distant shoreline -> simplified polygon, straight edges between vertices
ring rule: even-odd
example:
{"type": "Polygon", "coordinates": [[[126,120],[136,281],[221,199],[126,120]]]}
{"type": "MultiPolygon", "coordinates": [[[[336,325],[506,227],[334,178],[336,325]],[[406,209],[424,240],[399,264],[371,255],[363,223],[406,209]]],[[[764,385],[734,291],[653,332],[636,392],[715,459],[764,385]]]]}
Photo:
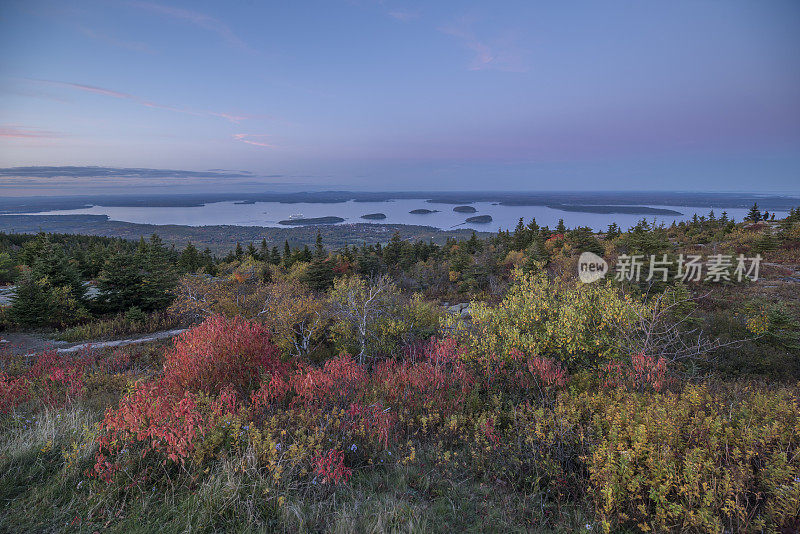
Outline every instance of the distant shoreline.
{"type": "Polygon", "coordinates": [[[671,206],[706,209],[711,206],[718,210],[740,208],[747,209],[756,201],[761,209],[785,211],[800,204],[800,196],[780,195],[760,195],[753,193],[628,192],[426,192],[422,191],[380,192],[323,191],[288,193],[209,193],[153,195],[94,195],[47,197],[0,197],[0,214],[37,213],[56,210],[84,209],[94,205],[108,207],[197,207],[216,202],[232,202],[243,205],[259,202],[276,202],[284,204],[309,203],[335,204],[349,202],[389,202],[393,200],[416,199],[436,204],[466,205],[477,202],[487,202],[507,206],[542,206],[565,211],[591,213],[633,213],[630,209],[643,209],[637,214],[680,214],[672,210],[668,213],[654,212],[653,206],[671,206]],[[593,211],[612,207],[620,211],[593,211]]]}
{"type": "MultiPolygon", "coordinates": [[[[445,230],[429,226],[396,224],[379,224],[363,222],[344,224],[325,224],[279,227],[224,225],[189,226],[185,225],[163,225],[132,223],[111,220],[107,215],[0,215],[0,232],[8,233],[27,234],[42,232],[116,237],[135,241],[156,233],[167,243],[182,247],[191,242],[200,249],[207,247],[216,253],[228,251],[237,243],[259,243],[263,238],[272,246],[282,245],[285,240],[293,246],[313,245],[319,232],[327,246],[341,247],[345,245],[387,243],[396,231],[403,239],[415,241],[433,241],[442,245],[448,238],[467,239],[473,234],[471,229],[445,230]]],[[[476,232],[481,237],[492,236],[495,232],[476,232]]]]}

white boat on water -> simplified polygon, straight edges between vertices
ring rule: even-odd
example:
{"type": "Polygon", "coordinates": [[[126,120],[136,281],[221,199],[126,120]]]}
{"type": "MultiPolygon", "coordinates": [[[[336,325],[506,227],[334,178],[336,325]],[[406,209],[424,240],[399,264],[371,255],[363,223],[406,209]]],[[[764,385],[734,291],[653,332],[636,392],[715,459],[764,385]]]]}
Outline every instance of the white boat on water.
{"type": "Polygon", "coordinates": [[[298,214],[293,214],[288,217],[289,220],[303,219],[304,217],[305,216],[301,213],[296,213],[298,214]]]}

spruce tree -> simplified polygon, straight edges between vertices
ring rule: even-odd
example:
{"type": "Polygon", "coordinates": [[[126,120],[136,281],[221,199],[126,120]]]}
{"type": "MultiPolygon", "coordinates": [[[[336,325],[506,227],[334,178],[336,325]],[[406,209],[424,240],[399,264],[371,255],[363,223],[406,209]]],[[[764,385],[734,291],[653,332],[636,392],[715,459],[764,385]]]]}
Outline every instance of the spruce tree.
{"type": "Polygon", "coordinates": [[[149,243],[146,257],[143,267],[144,272],[142,282],[142,309],[147,310],[165,309],[172,301],[174,288],[177,282],[177,278],[168,258],[168,251],[164,248],[160,238],[154,233],[149,243]]]}
{"type": "Polygon", "coordinates": [[[390,268],[392,268],[398,265],[400,260],[400,256],[402,252],[402,240],[398,232],[395,232],[389,242],[383,250],[383,259],[385,264],[390,268]]]}
{"type": "Polygon", "coordinates": [[[100,305],[108,311],[113,312],[124,311],[133,307],[143,307],[142,296],[142,278],[139,266],[132,260],[131,256],[121,251],[117,251],[108,258],[98,280],[99,295],[97,299],[100,305]]]}
{"type": "Polygon", "coordinates": [[[38,326],[50,324],[53,314],[55,299],[51,288],[46,279],[37,279],[34,272],[29,270],[23,274],[16,287],[11,300],[11,305],[9,309],[9,316],[15,322],[27,326],[38,326]]]}
{"type": "Polygon", "coordinates": [[[745,219],[746,221],[757,222],[761,220],[761,213],[756,202],[750,209],[745,219]]]}
{"type": "Polygon", "coordinates": [[[311,262],[304,274],[302,281],[311,289],[317,291],[325,291],[332,286],[335,274],[333,268],[332,262],[326,259],[320,259],[318,258],[311,262]]]}
{"type": "Polygon", "coordinates": [[[529,234],[525,226],[523,218],[521,217],[518,222],[516,227],[514,231],[513,240],[513,250],[523,250],[528,246],[529,242],[529,234]]]}
{"type": "Polygon", "coordinates": [[[62,247],[53,244],[46,238],[40,251],[40,256],[35,258],[31,266],[34,277],[38,280],[46,278],[49,285],[54,288],[66,287],[74,298],[78,300],[83,300],[85,293],[85,288],[81,280],[79,272],[67,257],[62,247]]]}
{"type": "Polygon", "coordinates": [[[287,239],[284,244],[283,259],[284,266],[287,268],[291,267],[292,263],[292,258],[291,249],[287,239]]]}
{"type": "Polygon", "coordinates": [[[6,252],[0,252],[0,284],[12,283],[15,279],[17,274],[17,269],[10,254],[6,252]]]}
{"type": "Polygon", "coordinates": [[[182,272],[194,273],[203,265],[199,254],[195,246],[189,241],[187,245],[181,253],[178,264],[182,272]]]}
{"type": "Polygon", "coordinates": [[[319,259],[324,258],[326,254],[325,255],[325,250],[323,245],[323,241],[320,232],[318,232],[316,237],[315,250],[315,257],[319,259]]]}

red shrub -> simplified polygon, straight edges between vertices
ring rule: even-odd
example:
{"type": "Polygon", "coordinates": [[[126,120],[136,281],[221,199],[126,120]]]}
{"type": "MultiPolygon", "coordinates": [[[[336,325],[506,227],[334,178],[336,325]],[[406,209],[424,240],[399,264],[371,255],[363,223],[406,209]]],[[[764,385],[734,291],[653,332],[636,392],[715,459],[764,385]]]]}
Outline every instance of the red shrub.
{"type": "Polygon", "coordinates": [[[351,469],[347,468],[344,464],[344,453],[339,449],[329,449],[326,453],[316,457],[313,462],[315,466],[315,473],[322,478],[321,483],[332,483],[337,485],[341,483],[347,483],[352,473],[351,469]]]}
{"type": "Polygon", "coordinates": [[[336,404],[345,403],[345,406],[359,397],[363,392],[368,379],[367,371],[348,354],[342,354],[326,362],[322,368],[302,366],[292,378],[291,385],[297,395],[295,402],[300,402],[307,406],[312,405],[336,404]]]}
{"type": "Polygon", "coordinates": [[[650,386],[656,391],[660,391],[665,385],[667,366],[666,360],[662,357],[657,358],[640,353],[633,355],[631,360],[630,377],[638,387],[650,386]]]}
{"type": "Polygon", "coordinates": [[[116,456],[122,448],[138,443],[145,447],[141,453],[143,457],[152,451],[162,454],[166,459],[183,464],[194,449],[196,438],[203,434],[204,419],[193,398],[187,393],[181,397],[172,394],[156,383],[141,383],[133,392],[122,399],[117,410],[107,410],[102,426],[102,432],[97,441],[99,447],[93,472],[108,483],[120,466],[117,462],[110,461],[107,456],[116,456]]]}
{"type": "Polygon", "coordinates": [[[221,317],[211,317],[201,324],[177,337],[174,348],[166,352],[164,370],[164,383],[173,392],[195,391],[218,392],[228,385],[242,393],[258,382],[261,374],[276,372],[282,367],[278,355],[278,350],[270,341],[270,333],[266,326],[239,318],[229,319],[221,317]]]}
{"type": "Polygon", "coordinates": [[[564,387],[567,381],[567,374],[564,368],[557,362],[551,359],[538,356],[528,359],[528,368],[532,374],[538,378],[543,385],[547,386],[564,387]]]}
{"type": "Polygon", "coordinates": [[[483,431],[486,438],[488,442],[492,445],[496,446],[500,444],[500,439],[497,435],[495,429],[495,422],[493,417],[489,417],[483,425],[483,431]]]}
{"type": "Polygon", "coordinates": [[[625,386],[637,389],[643,389],[649,387],[656,391],[660,391],[667,385],[667,361],[662,357],[657,358],[640,353],[631,356],[631,361],[627,364],[620,362],[609,362],[602,371],[602,386],[611,388],[625,386]]]}
{"type": "Polygon", "coordinates": [[[221,392],[219,396],[211,403],[211,414],[215,417],[219,417],[228,414],[234,414],[237,412],[240,405],[236,393],[230,386],[226,386],[221,392]]]}
{"type": "Polygon", "coordinates": [[[271,406],[275,403],[284,400],[290,388],[289,384],[284,377],[277,374],[271,376],[263,379],[259,388],[252,393],[250,398],[251,404],[251,409],[254,411],[267,408],[271,406]]]}
{"type": "Polygon", "coordinates": [[[57,404],[66,402],[83,394],[85,387],[85,374],[91,362],[91,357],[87,354],[80,358],[74,358],[49,350],[39,354],[36,361],[27,372],[27,376],[37,389],[41,390],[40,394],[43,401],[49,404],[57,404]]]}
{"type": "Polygon", "coordinates": [[[379,404],[373,404],[368,406],[364,406],[358,403],[352,403],[347,415],[351,417],[351,428],[362,431],[370,438],[374,439],[385,448],[388,448],[389,434],[397,419],[397,414],[379,404]]]}
{"type": "Polygon", "coordinates": [[[373,373],[375,386],[379,389],[388,402],[399,410],[410,411],[418,411],[424,407],[450,413],[464,402],[467,394],[474,389],[476,380],[465,361],[464,352],[452,339],[431,341],[426,348],[424,356],[418,361],[413,363],[406,361],[399,362],[391,360],[378,365],[373,373]]]}
{"type": "Polygon", "coordinates": [[[0,373],[0,414],[3,414],[11,410],[21,403],[28,399],[29,395],[29,382],[23,378],[17,378],[9,376],[5,373],[0,373]]]}

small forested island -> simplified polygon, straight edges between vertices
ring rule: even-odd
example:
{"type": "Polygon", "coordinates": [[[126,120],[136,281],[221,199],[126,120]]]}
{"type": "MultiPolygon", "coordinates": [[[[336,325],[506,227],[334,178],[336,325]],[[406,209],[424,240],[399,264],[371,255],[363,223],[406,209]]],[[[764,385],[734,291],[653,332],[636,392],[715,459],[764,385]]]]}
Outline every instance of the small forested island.
{"type": "Polygon", "coordinates": [[[438,212],[440,210],[420,209],[415,209],[408,212],[411,214],[429,214],[438,212]]]}
{"type": "Polygon", "coordinates": [[[387,216],[383,213],[373,213],[371,214],[366,214],[361,216],[361,219],[372,220],[382,220],[387,218],[387,216]]]}
{"type": "Polygon", "coordinates": [[[489,215],[479,215],[481,216],[476,216],[467,218],[466,221],[468,223],[475,223],[482,224],[492,222],[493,218],[489,215]]]}
{"type": "Polygon", "coordinates": [[[470,206],[457,206],[453,208],[454,213],[455,212],[462,213],[476,213],[477,211],[476,207],[470,206]]]}
{"type": "Polygon", "coordinates": [[[295,226],[302,225],[310,225],[333,224],[344,222],[344,218],[333,216],[324,216],[326,217],[306,218],[300,218],[283,220],[279,221],[279,224],[284,225],[291,225],[295,226]]]}

